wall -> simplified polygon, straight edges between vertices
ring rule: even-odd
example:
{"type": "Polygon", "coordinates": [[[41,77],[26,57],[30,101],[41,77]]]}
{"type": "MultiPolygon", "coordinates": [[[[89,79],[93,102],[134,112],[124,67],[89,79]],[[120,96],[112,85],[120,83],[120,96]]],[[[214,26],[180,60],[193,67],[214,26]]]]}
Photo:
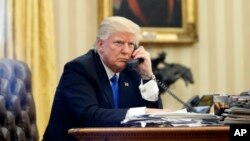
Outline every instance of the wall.
{"type": "MultiPolygon", "coordinates": [[[[250,5],[250,0],[199,0],[198,9],[199,40],[195,45],[177,47],[171,46],[159,46],[153,45],[145,47],[150,51],[152,57],[156,57],[159,52],[166,51],[167,55],[166,61],[170,63],[179,63],[191,68],[194,77],[195,83],[186,87],[183,81],[180,80],[170,89],[185,101],[194,95],[198,95],[215,93],[226,94],[239,94],[239,93],[250,89],[250,62],[248,57],[250,53],[250,48],[248,47],[250,44],[250,21],[249,16],[250,10],[247,5],[250,5]]],[[[64,0],[54,0],[54,4],[56,33],[57,62],[58,62],[58,78],[60,77],[64,64],[75,57],[84,53],[91,48],[94,41],[97,29],[97,19],[98,15],[97,8],[98,0],[93,0],[89,1],[85,0],[76,0],[72,1],[64,0]]],[[[176,110],[180,109],[182,106],[170,96],[164,93],[163,97],[164,103],[164,107],[176,110]]]]}

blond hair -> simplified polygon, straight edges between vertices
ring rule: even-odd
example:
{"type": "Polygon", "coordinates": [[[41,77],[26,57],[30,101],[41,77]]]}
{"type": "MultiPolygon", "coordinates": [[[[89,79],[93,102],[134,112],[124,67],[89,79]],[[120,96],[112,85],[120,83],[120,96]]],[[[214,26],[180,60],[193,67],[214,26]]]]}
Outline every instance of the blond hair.
{"type": "Polygon", "coordinates": [[[130,20],[126,18],[118,16],[111,16],[113,17],[109,17],[103,20],[100,25],[98,31],[97,39],[105,40],[108,39],[111,34],[115,32],[127,32],[131,33],[135,35],[136,39],[135,43],[138,45],[139,44],[140,36],[141,35],[140,32],[141,32],[140,29],[139,25],[138,25],[130,20]]]}

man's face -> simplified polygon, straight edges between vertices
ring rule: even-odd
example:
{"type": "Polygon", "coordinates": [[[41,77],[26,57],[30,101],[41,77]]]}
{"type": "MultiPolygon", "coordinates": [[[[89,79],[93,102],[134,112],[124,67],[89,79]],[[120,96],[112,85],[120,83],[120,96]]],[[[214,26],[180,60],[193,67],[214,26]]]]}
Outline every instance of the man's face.
{"type": "Polygon", "coordinates": [[[109,38],[106,40],[98,40],[97,45],[99,54],[104,63],[113,71],[115,72],[119,72],[123,70],[126,66],[127,62],[131,59],[131,56],[135,48],[135,37],[132,33],[124,32],[116,32],[112,34],[111,34],[109,38]]]}

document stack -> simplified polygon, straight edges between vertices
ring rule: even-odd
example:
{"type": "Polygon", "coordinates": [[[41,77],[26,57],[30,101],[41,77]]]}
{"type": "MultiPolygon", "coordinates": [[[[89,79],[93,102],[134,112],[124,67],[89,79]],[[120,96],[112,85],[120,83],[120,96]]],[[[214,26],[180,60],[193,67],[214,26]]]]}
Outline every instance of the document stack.
{"type": "Polygon", "coordinates": [[[229,101],[229,108],[225,110],[225,112],[221,115],[224,116],[224,124],[250,124],[250,96],[230,96],[229,101]]]}
{"type": "Polygon", "coordinates": [[[135,116],[124,119],[121,123],[127,125],[125,126],[142,127],[176,127],[183,126],[188,127],[201,126],[218,125],[222,125],[220,122],[220,118],[217,116],[212,114],[200,113],[191,113],[186,111],[186,109],[184,109],[179,111],[173,112],[169,112],[159,113],[155,114],[155,113],[150,114],[146,114],[140,115],[135,116]]]}

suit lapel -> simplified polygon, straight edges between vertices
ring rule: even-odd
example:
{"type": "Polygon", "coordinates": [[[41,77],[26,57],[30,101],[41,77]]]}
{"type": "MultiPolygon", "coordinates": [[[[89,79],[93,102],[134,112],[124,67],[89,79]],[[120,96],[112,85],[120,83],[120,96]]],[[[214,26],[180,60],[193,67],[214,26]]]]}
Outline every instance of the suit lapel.
{"type": "Polygon", "coordinates": [[[108,78],[107,74],[102,63],[98,54],[99,53],[95,53],[95,58],[94,58],[96,63],[97,73],[99,81],[97,82],[100,84],[98,84],[104,93],[104,97],[111,106],[112,107],[114,107],[113,94],[109,79],[108,78]]]}
{"type": "MultiPolygon", "coordinates": [[[[127,105],[131,102],[131,99],[133,102],[134,95],[133,97],[134,93],[133,88],[134,90],[134,88],[132,84],[131,80],[125,73],[121,72],[119,78],[119,87],[120,101],[120,105],[124,105],[122,106],[127,105]]],[[[126,107],[120,107],[123,108],[128,108],[126,107]]]]}

